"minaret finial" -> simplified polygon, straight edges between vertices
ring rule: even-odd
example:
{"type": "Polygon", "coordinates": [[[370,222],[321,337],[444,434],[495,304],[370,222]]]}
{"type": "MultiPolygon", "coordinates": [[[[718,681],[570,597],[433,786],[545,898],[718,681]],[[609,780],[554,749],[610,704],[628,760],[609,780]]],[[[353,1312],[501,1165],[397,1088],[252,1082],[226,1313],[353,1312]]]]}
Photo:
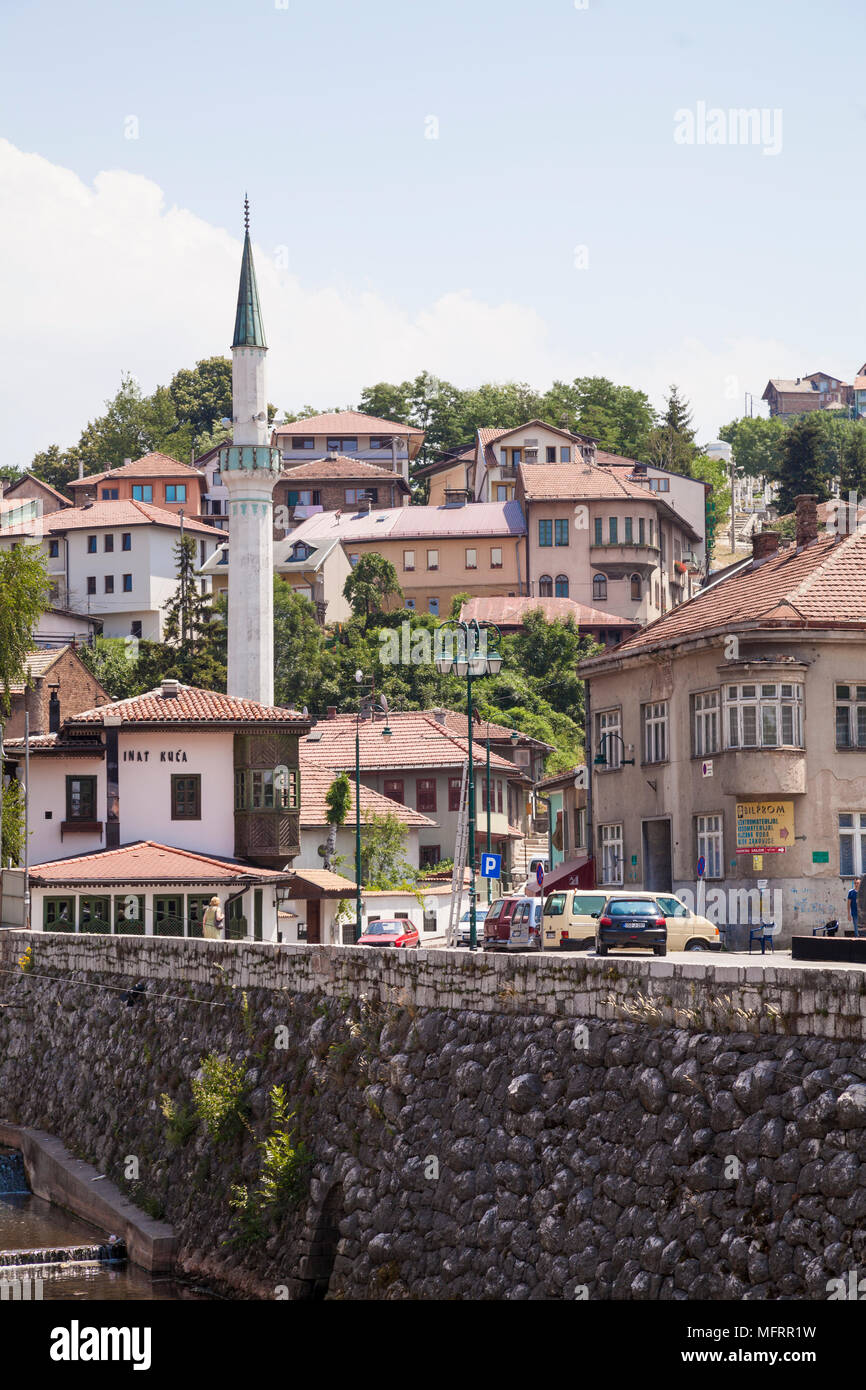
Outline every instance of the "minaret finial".
{"type": "Polygon", "coordinates": [[[248,235],[249,229],[249,202],[247,194],[245,192],[244,207],[244,213],[245,231],[248,235]]]}

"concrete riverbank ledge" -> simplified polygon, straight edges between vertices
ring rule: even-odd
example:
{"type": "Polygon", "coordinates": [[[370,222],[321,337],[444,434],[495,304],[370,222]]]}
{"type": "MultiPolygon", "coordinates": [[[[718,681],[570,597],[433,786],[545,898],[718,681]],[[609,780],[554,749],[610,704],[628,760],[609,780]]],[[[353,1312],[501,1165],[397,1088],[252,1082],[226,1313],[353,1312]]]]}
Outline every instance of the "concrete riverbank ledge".
{"type": "Polygon", "coordinates": [[[597,958],[580,954],[505,956],[444,950],[391,951],[362,947],[337,947],[37,933],[0,931],[0,972],[20,974],[19,958],[32,946],[30,972],[35,977],[72,981],[96,976],[107,989],[144,985],[157,994],[171,993],[170,985],[211,987],[219,983],[231,990],[264,989],[417,1008],[633,1022],[665,1027],[770,1035],[816,1036],[839,1040],[866,1041],[866,971],[860,968],[818,968],[785,958],[755,957],[755,964],[729,963],[729,957],[715,955],[684,960],[624,957],[597,958]]]}
{"type": "Polygon", "coordinates": [[[177,1244],[171,1225],[151,1218],[132,1204],[109,1178],[100,1174],[94,1166],[73,1157],[59,1140],[41,1131],[8,1123],[0,1119],[0,1143],[21,1151],[30,1188],[35,1195],[59,1205],[108,1234],[115,1234],[125,1242],[129,1258],[137,1265],[155,1275],[169,1274],[173,1268],[177,1244]]]}

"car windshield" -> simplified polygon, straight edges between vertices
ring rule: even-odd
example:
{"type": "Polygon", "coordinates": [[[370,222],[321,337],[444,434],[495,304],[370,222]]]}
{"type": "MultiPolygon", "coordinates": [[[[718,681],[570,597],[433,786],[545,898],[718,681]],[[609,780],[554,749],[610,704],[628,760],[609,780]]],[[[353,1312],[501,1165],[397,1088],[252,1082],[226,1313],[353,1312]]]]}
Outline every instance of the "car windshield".
{"type": "Polygon", "coordinates": [[[665,915],[676,917],[688,917],[688,908],[675,897],[660,897],[658,901],[665,915]]]}
{"type": "Polygon", "coordinates": [[[640,900],[616,900],[608,903],[606,910],[607,915],[614,917],[657,917],[661,913],[658,906],[654,901],[640,900]]]}
{"type": "Polygon", "coordinates": [[[492,903],[490,907],[486,910],[485,916],[488,921],[492,921],[499,917],[504,903],[504,899],[499,899],[492,903]]]}
{"type": "MultiPolygon", "coordinates": [[[[488,914],[488,909],[486,908],[476,907],[476,921],[482,921],[488,914]]],[[[463,914],[461,918],[461,923],[470,924],[470,911],[468,908],[463,914]]]]}
{"type": "Polygon", "coordinates": [[[547,900],[544,909],[545,915],[552,916],[562,915],[565,906],[566,898],[566,894],[561,892],[550,894],[547,900]]]}
{"type": "Polygon", "coordinates": [[[366,933],[372,935],[381,934],[395,935],[403,932],[406,924],[399,922],[393,922],[377,921],[368,925],[366,933]]]}

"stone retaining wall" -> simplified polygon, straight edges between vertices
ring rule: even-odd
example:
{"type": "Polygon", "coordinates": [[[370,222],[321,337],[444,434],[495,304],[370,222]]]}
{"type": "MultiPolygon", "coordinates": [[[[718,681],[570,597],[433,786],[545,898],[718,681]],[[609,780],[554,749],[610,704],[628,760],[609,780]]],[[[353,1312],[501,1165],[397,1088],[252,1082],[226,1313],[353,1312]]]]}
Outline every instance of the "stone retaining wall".
{"type": "Polygon", "coordinates": [[[111,1177],[133,1201],[175,1228],[179,1269],[242,1296],[299,1298],[318,1295],[370,1299],[828,1298],[845,1271],[866,1268],[866,1052],[863,972],[575,957],[494,958],[421,951],[406,955],[368,950],[4,933],[0,942],[0,1118],[46,1130],[111,1177]],[[258,1229],[242,1231],[231,1190],[261,1182],[264,1140],[275,1130],[268,1092],[283,1085],[312,1160],[298,1202],[281,1216],[266,1211],[258,1229]],[[234,1060],[245,1075],[246,1114],[237,1136],[215,1140],[192,1107],[191,1082],[212,1052],[234,1060]],[[141,981],[147,991],[127,1003],[122,992],[141,981]],[[17,964],[27,945],[34,947],[27,972],[17,964]]]}

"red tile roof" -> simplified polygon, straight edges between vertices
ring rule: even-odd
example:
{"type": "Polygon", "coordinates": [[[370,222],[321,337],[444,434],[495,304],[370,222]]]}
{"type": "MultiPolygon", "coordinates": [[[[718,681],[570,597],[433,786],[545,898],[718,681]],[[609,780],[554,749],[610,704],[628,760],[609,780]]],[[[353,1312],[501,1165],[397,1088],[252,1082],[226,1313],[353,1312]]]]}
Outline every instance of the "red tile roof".
{"type": "MultiPolygon", "coordinates": [[[[467,739],[453,733],[428,712],[395,712],[390,715],[388,722],[393,734],[388,740],[382,736],[384,720],[364,721],[360,727],[361,770],[386,772],[391,769],[459,768],[467,758],[467,739]]],[[[343,714],[320,720],[308,737],[301,742],[302,755],[348,770],[354,767],[356,718],[354,714],[343,714]]],[[[525,779],[525,775],[513,763],[491,751],[491,767],[514,778],[525,779]]],[[[476,766],[485,765],[486,749],[473,741],[473,761],[476,766]]]]}
{"type": "Polygon", "coordinates": [[[348,411],[330,412],[275,426],[273,432],[274,437],[289,435],[304,437],[332,434],[336,436],[344,432],[354,435],[424,434],[422,429],[355,411],[348,411]]]}
{"type": "Polygon", "coordinates": [[[31,871],[31,882],[37,886],[68,884],[132,885],[155,882],[194,884],[225,884],[231,886],[246,879],[273,882],[287,880],[291,875],[272,869],[264,869],[233,860],[214,857],[144,839],[113,849],[105,849],[35,865],[31,871]]]}
{"type": "Polygon", "coordinates": [[[137,696],[85,711],[66,721],[67,726],[103,723],[106,715],[120,716],[122,725],[135,724],[143,725],[188,724],[233,726],[241,724],[290,724],[306,728],[312,723],[308,715],[278,707],[266,706],[254,701],[180,684],[177,696],[165,695],[161,687],[137,696]]]}
{"type": "Polygon", "coordinates": [[[7,484],[4,495],[7,496],[28,480],[32,481],[48,492],[68,508],[71,504],[71,500],[48,483],[31,472],[25,472],[12,482],[7,484]]]}
{"type": "MultiPolygon", "coordinates": [[[[340,769],[331,767],[311,756],[305,744],[301,742],[300,777],[301,798],[300,823],[302,828],[325,827],[326,823],[326,793],[339,773],[340,769]]],[[[362,817],[365,812],[378,815],[392,814],[402,823],[411,828],[431,827],[436,823],[416,810],[393,800],[362,784],[360,802],[362,817]]],[[[354,780],[350,779],[351,787],[346,825],[354,824],[355,809],[354,796],[354,780]]]]}
{"type": "MultiPolygon", "coordinates": [[[[85,505],[60,510],[43,517],[42,524],[46,530],[62,532],[71,529],[97,529],[110,526],[114,527],[153,524],[179,529],[182,522],[179,514],[150,504],[129,499],[98,501],[89,506],[85,505]]],[[[185,531],[225,540],[225,534],[218,529],[187,517],[183,521],[185,531]]]]}
{"type": "Polygon", "coordinates": [[[495,595],[472,598],[463,604],[460,616],[465,622],[473,619],[490,622],[502,627],[514,627],[521,626],[527,613],[541,609],[547,622],[573,618],[578,628],[594,627],[634,629],[640,624],[590,607],[569,598],[495,595]]]}
{"type": "Polygon", "coordinates": [[[699,536],[673,506],[645,487],[631,482],[625,477],[623,468],[581,464],[520,464],[519,473],[527,501],[562,500],[570,501],[602,499],[636,500],[653,504],[680,527],[693,540],[700,540],[699,536]]]}
{"type": "MultiPolygon", "coordinates": [[[[451,732],[462,738],[467,737],[467,718],[466,713],[440,708],[423,712],[440,723],[451,732]]],[[[511,743],[511,737],[514,730],[509,726],[505,726],[479,718],[476,716],[473,726],[473,738],[485,740],[489,731],[491,740],[511,743]]],[[[553,746],[517,730],[518,736],[518,744],[529,745],[552,752],[553,746]]]]}
{"type": "Polygon", "coordinates": [[[153,451],[135,460],[93,475],[71,481],[68,486],[72,488],[88,487],[98,482],[120,478],[157,477],[170,477],[180,475],[192,475],[200,479],[202,476],[199,470],[158,451],[153,451]]]}
{"type": "Polygon", "coordinates": [[[729,632],[750,627],[777,629],[866,629],[866,531],[840,539],[827,535],[803,548],[788,548],[760,562],[754,562],[710,586],[622,643],[606,656],[589,658],[580,665],[589,672],[597,665],[660,647],[666,647],[710,633],[729,632]]]}
{"type": "Polygon", "coordinates": [[[333,479],[341,481],[358,479],[364,481],[368,479],[395,484],[408,494],[410,490],[401,473],[349,456],[340,455],[335,458],[329,458],[314,460],[285,468],[280,475],[281,480],[290,482],[306,480],[333,479]]]}

